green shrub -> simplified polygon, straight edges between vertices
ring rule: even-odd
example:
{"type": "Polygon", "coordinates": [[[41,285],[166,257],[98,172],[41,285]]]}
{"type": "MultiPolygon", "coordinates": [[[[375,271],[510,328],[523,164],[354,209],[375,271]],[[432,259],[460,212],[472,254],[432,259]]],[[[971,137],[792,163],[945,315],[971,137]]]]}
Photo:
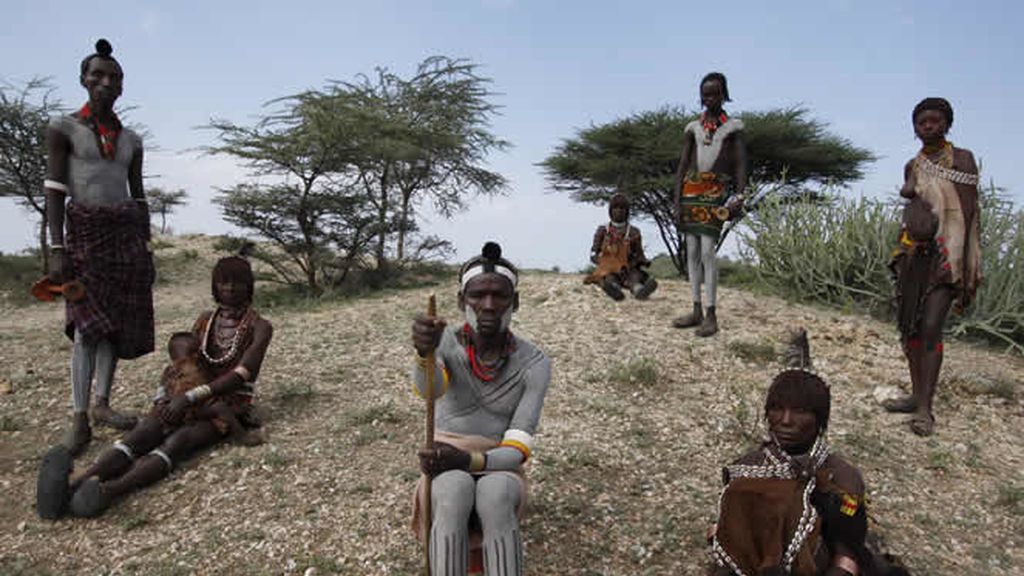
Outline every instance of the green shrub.
{"type": "Polygon", "coordinates": [[[42,276],[41,259],[34,255],[7,255],[0,253],[0,292],[5,293],[8,301],[13,304],[23,304],[34,301],[30,294],[31,285],[42,276]]]}
{"type": "Polygon", "coordinates": [[[777,355],[773,343],[766,341],[730,341],[727,345],[727,349],[735,355],[745,360],[761,364],[766,364],[776,359],[777,355]]]}
{"type": "MultiPolygon", "coordinates": [[[[651,265],[647,270],[649,274],[658,279],[680,279],[681,276],[670,258],[666,253],[662,253],[655,256],[651,261],[651,265]]],[[[595,268],[591,265],[586,272],[587,274],[595,268]]]]}
{"type": "Polygon", "coordinates": [[[756,262],[758,279],[784,295],[802,300],[819,302],[844,307],[858,305],[872,312],[880,312],[888,309],[892,293],[892,281],[887,267],[899,228],[897,206],[864,198],[852,200],[832,195],[820,200],[810,197],[797,201],[776,197],[765,200],[747,220],[747,230],[739,233],[741,255],[750,262],[756,262]]]}
{"type": "Polygon", "coordinates": [[[1020,485],[1006,484],[999,486],[999,491],[997,499],[998,504],[1014,510],[1024,510],[1024,486],[1020,485]]]}
{"type": "Polygon", "coordinates": [[[622,384],[638,384],[650,386],[656,383],[658,379],[657,364],[653,359],[645,357],[631,359],[627,362],[617,364],[612,366],[608,374],[609,380],[615,383],[622,384]]]}
{"type": "Polygon", "coordinates": [[[997,187],[991,184],[981,194],[981,232],[983,281],[972,305],[968,308],[966,316],[953,316],[952,331],[954,335],[974,335],[1000,342],[1019,353],[1024,353],[1024,210],[1015,209],[1012,203],[1004,198],[997,187]]]}
{"type": "Polygon", "coordinates": [[[185,249],[177,252],[158,251],[154,252],[153,258],[155,273],[155,284],[160,285],[172,284],[179,281],[184,277],[197,273],[198,269],[196,265],[200,255],[196,249],[185,249]]]}
{"type": "MultiPolygon", "coordinates": [[[[899,233],[900,209],[899,204],[865,198],[849,199],[826,193],[824,199],[811,197],[795,200],[768,197],[746,221],[746,230],[740,233],[740,254],[748,263],[756,265],[756,279],[762,285],[790,298],[887,315],[891,312],[894,289],[888,265],[899,233]]],[[[991,184],[980,190],[982,261],[984,281],[966,315],[952,314],[946,328],[954,336],[977,336],[1002,344],[1019,353],[1024,353],[1024,212],[1005,199],[998,188],[991,184]]]]}

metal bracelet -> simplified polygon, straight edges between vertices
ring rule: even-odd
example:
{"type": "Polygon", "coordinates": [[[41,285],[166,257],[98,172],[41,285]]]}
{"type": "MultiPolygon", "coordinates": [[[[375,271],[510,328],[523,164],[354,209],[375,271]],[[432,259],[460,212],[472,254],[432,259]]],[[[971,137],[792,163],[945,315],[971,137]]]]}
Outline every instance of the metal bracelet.
{"type": "Polygon", "coordinates": [[[186,392],[185,396],[188,401],[191,404],[208,397],[213,393],[209,385],[204,384],[186,392]]]}

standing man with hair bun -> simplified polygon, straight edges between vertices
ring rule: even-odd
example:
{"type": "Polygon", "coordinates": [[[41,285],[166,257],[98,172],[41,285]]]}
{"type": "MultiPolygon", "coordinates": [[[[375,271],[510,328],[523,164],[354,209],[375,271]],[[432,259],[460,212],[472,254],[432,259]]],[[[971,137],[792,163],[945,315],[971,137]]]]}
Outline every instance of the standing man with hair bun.
{"type": "Polygon", "coordinates": [[[72,454],[78,455],[91,441],[89,404],[94,377],[96,382],[95,402],[91,412],[92,423],[130,430],[137,420],[114,410],[109,405],[117,359],[134,359],[154,350],[152,287],[155,272],[147,243],[150,237],[150,219],[142,184],[143,142],[138,134],[122,125],[114,110],[115,101],[122,94],[124,73],[109,42],[103,38],[95,43],[95,52],[85,57],[80,64],[80,83],[88,91],[88,101],[77,112],[52,119],[47,131],[48,155],[48,176],[44,183],[47,205],[47,220],[52,241],[49,279],[58,284],[75,278],[86,287],[83,299],[66,303],[65,333],[73,340],[71,375],[74,412],[72,427],[65,442],[72,454]]]}

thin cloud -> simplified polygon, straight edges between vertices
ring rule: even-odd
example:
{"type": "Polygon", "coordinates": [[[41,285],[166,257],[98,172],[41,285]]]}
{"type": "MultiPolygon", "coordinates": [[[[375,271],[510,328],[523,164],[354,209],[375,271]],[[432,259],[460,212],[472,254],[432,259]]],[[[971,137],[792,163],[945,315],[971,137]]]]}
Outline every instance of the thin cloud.
{"type": "Polygon", "coordinates": [[[147,35],[153,35],[157,32],[161,22],[160,16],[154,11],[147,11],[142,17],[140,24],[141,30],[147,35]]]}

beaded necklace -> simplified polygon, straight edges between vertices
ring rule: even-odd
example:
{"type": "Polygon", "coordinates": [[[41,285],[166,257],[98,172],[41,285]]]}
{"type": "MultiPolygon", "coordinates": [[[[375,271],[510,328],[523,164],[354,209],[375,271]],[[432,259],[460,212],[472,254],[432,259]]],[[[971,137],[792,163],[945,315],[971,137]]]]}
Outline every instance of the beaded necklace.
{"type": "Polygon", "coordinates": [[[621,225],[617,225],[615,222],[610,222],[606,229],[606,233],[608,236],[608,242],[612,244],[617,244],[623,240],[628,238],[631,230],[631,228],[627,221],[621,225]]]}
{"type": "Polygon", "coordinates": [[[489,382],[493,381],[498,372],[507,360],[508,356],[514,348],[514,340],[511,330],[507,331],[507,339],[504,350],[496,363],[492,366],[488,366],[478,359],[472,337],[472,330],[469,324],[465,323],[462,329],[462,334],[472,373],[480,380],[485,382],[489,382]]]}
{"type": "Polygon", "coordinates": [[[237,325],[228,350],[220,357],[214,358],[209,355],[208,348],[208,342],[210,333],[213,328],[217,315],[221,313],[223,309],[219,305],[208,321],[204,331],[200,351],[207,364],[211,366],[221,366],[226,364],[233,360],[238,353],[242,342],[249,330],[252,321],[253,311],[251,307],[247,307],[245,312],[237,325]]]}
{"type": "Polygon", "coordinates": [[[721,125],[725,124],[729,120],[726,114],[723,110],[717,118],[708,117],[707,113],[703,112],[700,118],[704,133],[704,145],[710,145],[714,134],[721,125]]]}
{"type": "Polygon", "coordinates": [[[80,118],[86,122],[94,133],[101,155],[105,159],[110,160],[114,160],[116,156],[118,136],[122,130],[122,125],[116,115],[112,114],[111,119],[111,125],[109,126],[100,122],[92,112],[88,102],[79,111],[80,118]]]}
{"type": "Polygon", "coordinates": [[[921,150],[920,154],[934,164],[947,168],[953,168],[953,146],[951,142],[944,140],[940,143],[935,145],[924,145],[921,150]],[[932,160],[933,156],[937,159],[932,160]]]}

